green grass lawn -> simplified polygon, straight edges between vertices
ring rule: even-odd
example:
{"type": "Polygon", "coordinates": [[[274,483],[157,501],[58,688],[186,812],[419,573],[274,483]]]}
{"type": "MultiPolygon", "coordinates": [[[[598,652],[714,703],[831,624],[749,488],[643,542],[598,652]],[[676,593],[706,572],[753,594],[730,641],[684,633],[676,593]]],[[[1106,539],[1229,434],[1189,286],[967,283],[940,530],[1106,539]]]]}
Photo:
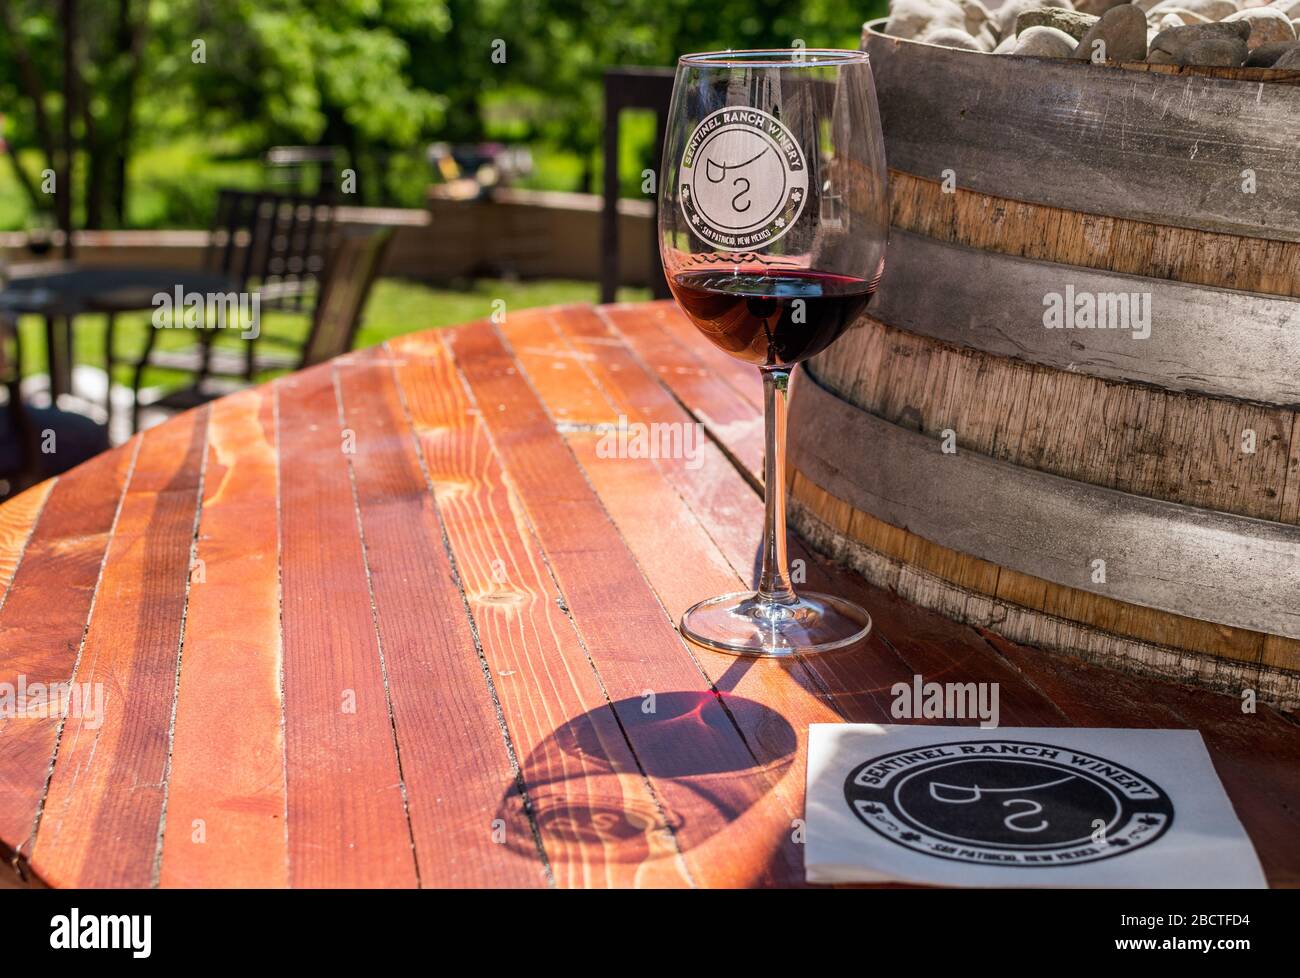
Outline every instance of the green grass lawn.
{"type": "MultiPolygon", "coordinates": [[[[456,324],[490,316],[495,299],[505,300],[507,315],[514,310],[565,303],[598,301],[598,287],[593,283],[559,280],[513,281],[481,279],[457,288],[433,287],[398,279],[378,280],[368,303],[356,346],[367,347],[405,333],[456,324]]],[[[74,337],[76,363],[103,366],[103,352],[105,317],[88,315],[77,319],[74,337]]],[[[20,322],[23,345],[24,374],[46,372],[46,352],[43,322],[29,315],[20,322]]],[[[116,341],[118,355],[135,355],[142,347],[145,331],[152,328],[148,311],[119,316],[116,341]]],[[[307,333],[307,317],[269,312],[262,317],[262,335],[300,342],[307,333]]],[[[166,329],[158,338],[158,349],[183,348],[193,344],[194,337],[182,329],[166,329]]],[[[151,370],[144,377],[145,386],[183,384],[186,378],[174,372],[151,370]]],[[[619,300],[634,301],[650,298],[648,289],[622,289],[619,300]]],[[[237,349],[243,341],[231,330],[217,341],[237,349]]],[[[129,368],[117,367],[114,381],[128,386],[131,380],[129,368]]]]}

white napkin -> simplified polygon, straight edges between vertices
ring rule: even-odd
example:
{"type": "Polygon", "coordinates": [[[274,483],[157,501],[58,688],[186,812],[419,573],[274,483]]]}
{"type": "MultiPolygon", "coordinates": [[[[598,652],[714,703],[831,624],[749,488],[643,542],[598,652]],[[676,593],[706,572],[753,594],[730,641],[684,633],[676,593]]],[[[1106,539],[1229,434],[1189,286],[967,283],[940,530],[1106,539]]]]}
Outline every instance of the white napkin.
{"type": "Polygon", "coordinates": [[[1197,730],[954,727],[918,725],[816,724],[810,727],[806,811],[806,874],[809,882],[899,882],[959,886],[1198,887],[1242,888],[1267,886],[1256,854],[1221,785],[1197,730]]]}

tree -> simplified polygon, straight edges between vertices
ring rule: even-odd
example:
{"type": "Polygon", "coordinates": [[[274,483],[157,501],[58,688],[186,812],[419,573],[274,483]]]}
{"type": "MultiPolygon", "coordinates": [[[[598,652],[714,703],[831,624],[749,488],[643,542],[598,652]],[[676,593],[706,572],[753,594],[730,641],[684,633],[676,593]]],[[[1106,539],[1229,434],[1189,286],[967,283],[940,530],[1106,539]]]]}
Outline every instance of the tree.
{"type": "Polygon", "coordinates": [[[68,129],[81,178],[73,189],[88,227],[124,225],[128,206],[128,163],[139,138],[157,140],[201,131],[224,144],[228,152],[256,155],[275,143],[334,143],[344,147],[354,168],[378,150],[416,145],[441,123],[445,98],[411,81],[411,43],[426,44],[450,32],[452,24],[444,5],[426,0],[340,0],[324,5],[301,0],[127,0],[77,4],[71,86],[64,85],[63,30],[58,5],[20,0],[0,0],[0,97],[8,110],[10,163],[34,208],[49,208],[38,179],[18,162],[23,150],[38,150],[44,167],[65,172],[62,132],[68,129]]]}
{"type": "MultiPolygon", "coordinates": [[[[672,66],[681,54],[693,51],[793,46],[799,43],[809,47],[857,47],[863,21],[884,11],[884,0],[870,0],[862,4],[846,0],[810,0],[801,4],[782,0],[623,0],[595,5],[579,0],[552,0],[519,4],[501,26],[503,36],[512,40],[511,81],[544,94],[546,110],[536,121],[539,135],[593,159],[603,130],[601,74],[607,66],[672,66]]],[[[591,190],[593,176],[589,166],[584,177],[585,189],[591,190]]]]}
{"type": "MultiPolygon", "coordinates": [[[[87,227],[124,226],[128,220],[132,157],[140,148],[200,137],[211,156],[251,160],[278,143],[342,146],[362,188],[372,199],[386,183],[389,159],[436,138],[463,142],[483,139],[488,101],[509,103],[520,122],[520,136],[575,151],[584,162],[583,184],[590,190],[602,127],[601,76],[612,65],[671,65],[682,51],[771,46],[856,46],[862,19],[883,10],[884,0],[813,0],[608,0],[329,0],[0,0],[0,108],[8,115],[10,164],[33,207],[49,208],[37,171],[47,168],[78,176],[60,203],[76,202],[87,227]],[[67,74],[60,11],[75,3],[73,69],[67,74]],[[19,164],[20,156],[42,160],[36,170],[19,164]],[[64,133],[71,135],[72,155],[63,154],[64,133]]],[[[198,175],[187,171],[172,176],[174,192],[209,208],[215,196],[198,175]]],[[[184,210],[171,217],[193,223],[203,215],[184,210]]]]}

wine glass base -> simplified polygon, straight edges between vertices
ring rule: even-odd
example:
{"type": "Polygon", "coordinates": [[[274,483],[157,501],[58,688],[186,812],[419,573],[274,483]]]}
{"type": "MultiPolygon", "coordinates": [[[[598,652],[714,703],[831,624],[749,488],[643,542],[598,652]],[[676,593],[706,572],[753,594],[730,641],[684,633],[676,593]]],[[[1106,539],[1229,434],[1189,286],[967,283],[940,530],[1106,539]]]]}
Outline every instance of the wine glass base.
{"type": "Polygon", "coordinates": [[[863,640],[871,631],[872,621],[867,611],[853,603],[825,594],[809,592],[799,594],[791,604],[780,604],[761,601],[755,592],[722,595],[696,604],[683,615],[680,628],[684,636],[706,648],[737,655],[778,658],[821,653],[843,648],[863,640]]]}

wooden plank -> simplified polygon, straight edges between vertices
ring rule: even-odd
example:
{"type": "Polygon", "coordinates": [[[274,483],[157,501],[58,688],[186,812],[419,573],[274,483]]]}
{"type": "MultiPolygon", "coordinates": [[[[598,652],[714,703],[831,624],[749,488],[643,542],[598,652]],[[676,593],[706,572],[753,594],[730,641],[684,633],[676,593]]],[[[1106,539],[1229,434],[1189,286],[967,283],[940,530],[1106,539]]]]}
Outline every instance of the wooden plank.
{"type": "Polygon", "coordinates": [[[1139,62],[1115,62],[1113,66],[1124,70],[1173,75],[1189,75],[1257,83],[1300,85],[1300,70],[1234,66],[1187,65],[1139,62]]]}
{"type": "MultiPolygon", "coordinates": [[[[837,656],[817,657],[795,661],[741,659],[692,645],[692,653],[726,704],[737,704],[731,709],[752,747],[773,759],[790,750],[789,737],[795,738],[792,760],[778,787],[784,799],[797,812],[801,811],[807,758],[807,730],[810,723],[889,722],[884,700],[872,693],[905,678],[896,657],[876,634],[866,645],[837,656]]],[[[594,435],[573,432],[566,439],[659,598],[674,625],[691,605],[703,598],[747,589],[752,585],[738,576],[665,477],[649,460],[607,458],[599,455],[594,435]],[[665,534],[675,542],[671,549],[662,545],[665,534]]],[[[831,582],[831,593],[846,594],[841,582],[831,582]]]]}
{"type": "MultiPolygon", "coordinates": [[[[834,567],[793,538],[789,540],[792,569],[798,586],[845,596],[868,608],[874,616],[874,631],[865,648],[838,655],[813,657],[803,662],[843,718],[856,722],[890,722],[890,697],[883,694],[898,682],[911,682],[914,673],[929,676],[952,673],[958,667],[978,673],[989,657],[987,649],[971,629],[908,606],[902,615],[897,598],[867,586],[853,574],[834,567]],[[924,624],[911,620],[916,615],[924,624]]],[[[1001,676],[1011,717],[1024,722],[1055,716],[1043,699],[1010,676],[1001,676]]],[[[680,493],[687,498],[698,477],[675,459],[658,462],[680,493]]],[[[754,501],[747,514],[755,534],[761,528],[762,506],[735,472],[727,483],[733,495],[746,494],[754,501]]],[[[602,315],[623,330],[629,320],[646,316],[648,309],[601,309],[602,315]]],[[[639,416],[646,421],[679,421],[684,417],[677,405],[660,405],[656,414],[639,416]]],[[[617,372],[620,390],[635,389],[638,372],[648,382],[647,374],[625,366],[617,372]]],[[[571,316],[565,323],[577,336],[592,332],[581,320],[571,316]]],[[[659,369],[659,378],[682,376],[671,369],[659,369]]],[[[729,436],[726,430],[711,432],[720,442],[729,436]]],[[[673,356],[671,351],[660,350],[661,355],[673,356]]],[[[659,365],[671,368],[671,359],[659,365]]],[[[642,404],[652,400],[643,396],[642,404]]]]}
{"type": "Polygon", "coordinates": [[[1283,438],[1285,445],[1285,463],[1286,473],[1283,489],[1280,495],[1280,512],[1278,518],[1282,523],[1300,524],[1300,413],[1297,413],[1292,420],[1289,431],[1284,431],[1283,438]]]}
{"type": "MultiPolygon", "coordinates": [[[[694,534],[703,534],[704,516],[691,512],[687,503],[704,474],[680,458],[628,459],[602,457],[595,434],[574,431],[566,436],[594,486],[674,622],[700,597],[746,588],[751,583],[752,544],[732,566],[710,539],[692,540],[694,534]],[[658,543],[664,534],[681,543],[668,550],[658,543]],[[695,554],[688,562],[681,559],[682,551],[695,554]]],[[[692,651],[720,691],[740,693],[783,716],[793,725],[799,744],[789,784],[796,785],[796,806],[806,759],[806,726],[814,722],[890,722],[890,689],[897,681],[911,683],[913,670],[900,659],[896,648],[878,627],[865,646],[839,655],[812,657],[793,666],[766,661],[741,660],[702,649],[692,651]]],[[[639,423],[690,423],[692,419],[671,397],[653,397],[656,380],[625,352],[609,341],[612,335],[597,317],[575,313],[555,323],[575,347],[601,351],[601,356],[584,361],[606,391],[615,409],[639,423]]],[[[873,610],[883,597],[804,549],[797,540],[790,541],[795,572],[811,588],[851,597],[873,610]]],[[[749,522],[746,529],[756,536],[761,528],[762,504],[750,485],[724,462],[713,478],[749,522]]],[[[975,633],[934,616],[930,631],[943,633],[935,641],[988,655],[975,633]]],[[[620,322],[647,311],[630,308],[600,309],[601,316],[620,322]]],[[[911,649],[927,640],[899,625],[900,642],[911,649]]],[[[658,376],[671,378],[683,375],[669,369],[658,376]]],[[[1013,713],[1019,691],[1011,692],[1013,713]]],[[[762,730],[746,734],[761,738],[762,730]]]]}
{"type": "MultiPolygon", "coordinates": [[[[661,459],[663,469],[723,555],[743,580],[753,580],[759,557],[763,504],[731,462],[738,450],[733,444],[716,444],[726,432],[713,432],[714,440],[709,440],[706,426],[701,425],[695,441],[701,448],[696,460],[661,459]]],[[[611,324],[634,314],[630,308],[606,307],[556,320],[557,329],[571,347],[584,354],[584,368],[618,412],[625,414],[630,423],[695,423],[695,417],[687,412],[671,391],[661,384],[629,349],[611,324]]],[[[748,432],[742,428],[728,432],[748,439],[748,432]]]]}
{"type": "Polygon", "coordinates": [[[46,500],[56,480],[47,480],[26,490],[0,506],[0,608],[2,608],[27,543],[33,531],[46,500]]]}
{"type": "Polygon", "coordinates": [[[675,302],[665,301],[656,303],[644,303],[626,307],[629,311],[637,309],[642,317],[652,323],[675,342],[685,363],[676,362],[675,366],[660,368],[672,371],[660,375],[670,390],[674,387],[674,375],[692,369],[691,365],[697,362],[706,375],[711,374],[725,380],[732,388],[761,413],[764,405],[764,399],[761,372],[752,365],[738,360],[709,342],[702,340],[702,334],[690,321],[675,302]]]}
{"type": "MultiPolygon", "coordinates": [[[[740,581],[752,584],[759,564],[763,513],[763,501],[733,463],[738,450],[726,437],[749,438],[744,427],[715,430],[696,418],[661,380],[666,375],[675,379],[687,375],[672,368],[685,353],[665,344],[658,351],[669,357],[662,372],[641,361],[625,344],[617,328],[647,311],[630,307],[603,307],[594,313],[570,316],[556,323],[564,340],[577,349],[592,354],[585,366],[613,406],[633,424],[699,425],[693,442],[698,449],[695,458],[673,457],[655,459],[654,464],[684,501],[740,581]]],[[[751,477],[761,480],[761,469],[751,477]]]]}
{"type": "MultiPolygon", "coordinates": [[[[820,520],[828,520],[843,534],[855,540],[872,528],[871,545],[908,562],[931,568],[931,572],[957,582],[961,587],[995,593],[1009,573],[990,564],[923,541],[918,537],[871,519],[871,528],[863,526],[870,518],[832,497],[810,481],[796,476],[796,498],[805,503],[818,503],[813,510],[820,520]],[[841,520],[835,520],[836,512],[840,510],[841,520]]],[[[862,586],[856,575],[843,573],[804,549],[793,537],[790,543],[790,560],[802,562],[802,569],[808,574],[810,587],[828,589],[835,593],[851,593],[862,586]]],[[[866,676],[843,675],[845,671],[862,674],[862,659],[855,657],[836,657],[825,662],[814,662],[814,669],[827,674],[829,687],[842,691],[889,688],[868,683],[866,676]]],[[[984,602],[974,609],[970,606],[970,594],[964,590],[950,588],[932,595],[932,601],[922,601],[959,621],[983,622],[989,618],[979,610],[990,602],[984,602]]],[[[1215,650],[1238,635],[1239,640],[1262,639],[1261,633],[1227,628],[1179,618],[1184,628],[1190,623],[1200,627],[1185,633],[1199,643],[1196,648],[1209,648],[1204,642],[1212,642],[1215,650]]],[[[719,486],[727,484],[727,473],[717,472],[706,479],[708,454],[702,472],[688,473],[675,482],[677,490],[685,499],[694,499],[707,484],[715,497],[719,486]]],[[[664,397],[655,402],[653,395],[637,388],[637,373],[620,364],[620,370],[602,378],[602,382],[609,390],[633,390],[639,403],[652,404],[664,411],[664,397]]],[[[885,636],[896,653],[909,644],[920,646],[904,656],[919,662],[928,661],[927,641],[919,641],[910,628],[903,627],[885,636]]],[[[981,645],[969,628],[957,626],[946,630],[943,641],[979,658],[981,645]]],[[[746,537],[739,548],[723,546],[737,571],[753,560],[754,538],[746,537]]],[[[1173,616],[1129,605],[1124,606],[1144,614],[1138,620],[1131,614],[1125,619],[1134,627],[1149,631],[1157,625],[1152,616],[1173,621],[1173,616]]],[[[646,314],[633,307],[601,310],[601,315],[615,322],[622,317],[634,317],[646,314]]],[[[698,508],[709,527],[728,527],[727,517],[718,510],[711,512],[705,507],[698,508]]],[[[876,589],[865,589],[857,600],[874,611],[877,600],[892,600],[876,589]]],[[[738,525],[754,528],[755,537],[762,518],[761,508],[754,501],[755,508],[738,525]]],[[[1120,606],[1120,602],[1084,593],[1095,605],[1120,606]]],[[[894,588],[898,583],[873,575],[872,581],[884,588],[894,588]]],[[[641,420],[671,420],[671,415],[635,415],[641,420]]],[[[988,614],[1005,613],[1005,603],[997,603],[988,614]]],[[[580,319],[565,320],[571,332],[580,319]]],[[[601,362],[593,362],[588,369],[601,369],[601,362]]],[[[1105,649],[1112,649],[1115,641],[1112,635],[1105,649]]],[[[716,438],[725,438],[725,432],[714,432],[716,438]]],[[[1159,661],[1170,662],[1167,651],[1159,661]]],[[[1035,697],[1027,696],[1028,705],[1035,701],[1035,697]]],[[[736,497],[733,493],[731,505],[743,505],[735,502],[736,497]]],[[[1248,648],[1258,649],[1258,640],[1248,648]]],[[[792,432],[792,438],[798,438],[798,432],[792,432]]],[[[882,660],[893,658],[893,652],[882,660]]],[[[737,523],[733,515],[732,528],[737,523]]],[[[1258,657],[1252,652],[1252,662],[1258,657]]]]}
{"type": "Polygon", "coordinates": [[[333,382],[331,363],[278,380],[281,582],[289,872],[290,886],[416,886],[418,880],[366,571],[333,382]]]}
{"type": "MultiPolygon", "coordinates": [[[[807,762],[809,723],[889,722],[886,704],[872,690],[890,687],[885,675],[901,680],[898,660],[875,635],[867,644],[840,655],[794,661],[733,657],[692,645],[692,652],[760,760],[776,765],[791,757],[775,789],[795,818],[802,818],[807,762]]],[[[739,578],[652,461],[601,457],[592,434],[572,433],[567,438],[588,477],[660,599],[670,620],[676,624],[689,606],[704,597],[747,589],[747,584],[739,578]],[[674,541],[672,549],[662,546],[665,534],[674,541]]],[[[831,587],[833,593],[844,594],[842,587],[831,587]]]]}
{"type": "Polygon", "coordinates": [[[774,766],[756,758],[689,655],[572,456],[496,336],[485,324],[456,331],[451,341],[454,356],[471,389],[577,627],[639,761],[675,829],[675,839],[689,858],[701,846],[723,847],[733,858],[699,859],[691,874],[705,886],[747,882],[798,883],[803,873],[792,836],[792,814],[773,792],[775,777],[789,763],[788,756],[774,766]]]}
{"type": "Polygon", "coordinates": [[[1300,387],[1292,367],[1300,355],[1300,299],[1209,289],[1156,277],[1114,273],[955,245],[894,228],[880,293],[870,306],[871,318],[895,328],[966,349],[1105,379],[1290,407],[1300,404],[1300,387]],[[1139,310],[1126,305],[1109,314],[1103,304],[1094,318],[1101,328],[1063,328],[1074,323],[1074,296],[1143,296],[1145,336],[1132,318],[1139,310]],[[1058,328],[1045,328],[1045,297],[1054,294],[1067,313],[1060,318],[1058,328]],[[935,268],[944,268],[943,289],[933,288],[935,268]],[[1107,317],[1121,312],[1124,318],[1113,323],[1107,317]]]}
{"type": "Polygon", "coordinates": [[[288,884],[281,667],[277,455],[273,394],[264,386],[217,401],[211,406],[201,515],[190,582],[172,746],[160,882],[165,887],[282,887],[288,884]]]}
{"type": "Polygon", "coordinates": [[[422,886],[542,886],[547,882],[527,817],[514,794],[516,775],[475,647],[465,604],[444,546],[444,528],[427,485],[417,447],[396,386],[391,358],[382,349],[335,362],[344,429],[355,436],[355,453],[349,453],[370,584],[392,706],[392,715],[422,886]]]}
{"type": "Polygon", "coordinates": [[[560,341],[553,324],[575,314],[583,307],[568,306],[552,309],[527,311],[509,316],[501,325],[501,331],[510,343],[513,354],[527,374],[540,399],[547,404],[555,423],[565,425],[588,426],[617,423],[618,418],[589,374],[585,364],[598,356],[598,352],[578,350],[560,341]]]}
{"type": "Polygon", "coordinates": [[[1000,253],[1137,275],[1149,275],[1186,283],[1289,296],[1300,296],[1300,243],[1259,238],[1150,223],[1035,204],[957,187],[946,193],[943,183],[891,168],[889,175],[892,226],[928,237],[1000,253]]]}
{"type": "MultiPolygon", "coordinates": [[[[681,497],[743,585],[752,588],[757,578],[764,511],[762,499],[751,482],[761,480],[761,470],[745,478],[730,460],[737,456],[727,438],[746,437],[742,428],[708,429],[713,440],[704,442],[698,459],[667,458],[654,461],[673,491],[681,497]]],[[[597,316],[569,316],[557,324],[574,347],[601,352],[587,366],[615,406],[636,424],[691,424],[697,419],[685,409],[686,397],[679,398],[659,380],[689,375],[673,368],[686,353],[685,348],[659,347],[662,369],[654,374],[617,341],[616,329],[634,318],[652,313],[653,307],[626,307],[599,308],[597,316]]],[[[876,694],[885,678],[900,679],[898,657],[886,647],[879,635],[872,635],[864,649],[808,660],[801,664],[842,718],[864,722],[883,720],[882,701],[876,694]]],[[[811,585],[840,595],[849,578],[825,574],[820,562],[793,539],[789,540],[792,573],[800,587],[806,574],[811,585]]],[[[613,516],[618,519],[617,502],[606,502],[613,516]]],[[[703,588],[695,592],[696,601],[712,592],[703,588]]],[[[677,582],[665,573],[664,586],[676,586],[677,582]]],[[[677,622],[689,601],[672,618],[677,622]]],[[[697,386],[696,393],[708,393],[697,386]]]]}
{"type": "MultiPolygon", "coordinates": [[[[701,434],[690,441],[699,450],[690,458],[685,452],[652,459],[615,457],[600,446],[601,434],[571,431],[566,437],[675,625],[689,606],[704,597],[752,587],[763,514],[762,500],[714,443],[701,434]],[[684,542],[682,550],[698,555],[690,561],[682,561],[678,548],[666,549],[658,544],[664,535],[684,542]]],[[[655,318],[661,303],[646,308],[620,307],[599,311],[577,310],[555,321],[557,341],[587,354],[583,362],[614,410],[632,424],[683,426],[698,424],[620,341],[608,321],[624,323],[636,316],[655,318]]],[[[781,699],[787,676],[772,690],[763,690],[765,703],[784,715],[803,709],[824,718],[821,706],[800,694],[788,703],[781,699]]],[[[716,684],[725,672],[738,677],[735,658],[692,646],[692,652],[716,684]]],[[[823,694],[804,667],[789,670],[797,684],[823,694]]],[[[563,400],[545,399],[549,411],[563,410],[563,400]]],[[[750,663],[763,676],[769,663],[750,663]]],[[[670,369],[658,376],[679,377],[685,373],[670,369]]]]}
{"type": "Polygon", "coordinates": [[[207,408],[180,416],[144,434],[105,558],[94,606],[73,680],[103,698],[101,710],[83,710],[65,720],[58,742],[56,759],[37,828],[30,862],[38,874],[53,885],[146,887],[155,883],[176,683],[189,569],[201,489],[207,422],[207,408]]]}
{"type": "Polygon", "coordinates": [[[799,435],[790,452],[791,464],[832,495],[893,526],[904,527],[933,543],[1054,583],[1175,614],[1206,619],[1235,627],[1300,638],[1300,614],[1291,609],[1291,597],[1300,581],[1300,529],[1118,492],[968,452],[944,455],[933,440],[860,410],[800,373],[793,394],[789,428],[799,435]],[[1107,577],[1101,584],[1093,580],[1093,559],[1106,559],[1107,577]],[[845,445],[872,446],[872,455],[844,451],[845,445]]]}
{"type": "MultiPolygon", "coordinates": [[[[0,612],[0,679],[16,686],[21,676],[28,683],[66,683],[72,680],[111,532],[139,444],[140,438],[91,460],[55,481],[0,612]]],[[[60,726],[59,717],[34,715],[0,718],[0,805],[0,852],[17,855],[25,865],[60,726]]]]}
{"type": "MultiPolygon", "coordinates": [[[[495,692],[520,768],[520,779],[557,886],[682,886],[691,881],[666,820],[637,764],[577,635],[516,496],[511,491],[485,425],[466,394],[447,349],[437,337],[413,337],[402,340],[395,369],[412,424],[418,432],[424,461],[495,692]]],[[[534,840],[507,825],[506,846],[531,848],[534,840]]],[[[500,800],[504,813],[514,813],[521,799],[513,788],[500,800]]],[[[575,383],[579,371],[565,371],[566,383],[575,383]]],[[[541,356],[541,370],[549,370],[550,357],[541,356]]]]}
{"type": "Polygon", "coordinates": [[[1112,214],[1132,220],[1300,242],[1300,205],[1291,190],[1300,171],[1300,89],[1290,86],[1109,69],[1067,59],[991,57],[888,37],[867,27],[862,43],[870,55],[891,166],[937,181],[950,169],[961,187],[1071,210],[1112,214]],[[1241,193],[1242,171],[1258,173],[1256,193],[1241,193]]]}
{"type": "MultiPolygon", "coordinates": [[[[920,575],[932,575],[937,581],[919,591],[909,589],[909,601],[926,607],[946,600],[942,592],[956,590],[997,598],[996,606],[985,601],[965,602],[957,618],[1003,630],[1007,602],[1044,614],[1086,624],[1077,627],[1080,638],[1087,626],[1112,634],[1109,638],[1095,636],[1099,650],[1127,636],[1135,642],[1187,648],[1237,661],[1281,666],[1296,654],[1297,640],[1178,616],[1051,584],[940,546],[854,509],[796,470],[792,490],[797,516],[801,510],[843,538],[845,549],[863,545],[862,559],[878,563],[878,571],[866,574],[874,583],[895,591],[902,586],[886,561],[915,569],[914,583],[921,581],[920,575]],[[1000,624],[982,618],[975,605],[987,605],[1000,624]]],[[[1057,626],[1043,621],[1041,631],[1014,637],[1031,645],[1046,645],[1057,626]]]]}
{"type": "Polygon", "coordinates": [[[734,388],[694,359],[693,355],[659,328],[652,308],[630,307],[610,309],[606,320],[633,352],[688,409],[692,415],[714,432],[719,443],[750,473],[762,473],[764,429],[761,410],[756,413],[752,402],[738,394],[734,388]]]}
{"type": "MultiPolygon", "coordinates": [[[[968,589],[925,567],[940,560],[916,560],[911,554],[942,554],[941,548],[868,517],[854,516],[849,533],[835,528],[815,508],[814,493],[831,498],[802,476],[796,479],[792,524],[821,550],[862,574],[870,583],[900,595],[913,605],[935,609],[956,621],[990,629],[1007,638],[1033,646],[1051,649],[1114,668],[1134,670],[1157,676],[1195,682],[1216,689],[1257,688],[1265,701],[1284,704],[1297,702],[1296,672],[1275,668],[1260,668],[1277,662],[1206,654],[1210,649],[1260,648],[1263,635],[1140,608],[1076,591],[1083,600],[1060,601],[1061,588],[1042,581],[1037,589],[1027,586],[1033,579],[1002,569],[997,575],[997,594],[968,589]],[[1097,620],[1098,612],[1123,605],[1115,619],[1123,623],[1124,633],[1103,630],[1075,619],[1097,620]],[[1003,584],[1016,577],[1015,599],[1005,596],[1003,584]],[[913,546],[895,547],[891,541],[899,534],[913,546]],[[864,533],[859,525],[870,520],[879,532],[864,533]],[[1044,613],[1043,607],[1062,608],[1056,613],[1044,613]]],[[[1273,646],[1273,656],[1293,655],[1300,642],[1273,636],[1272,641],[1290,644],[1273,646]]],[[[962,555],[947,551],[949,559],[964,559],[962,555]]]]}

